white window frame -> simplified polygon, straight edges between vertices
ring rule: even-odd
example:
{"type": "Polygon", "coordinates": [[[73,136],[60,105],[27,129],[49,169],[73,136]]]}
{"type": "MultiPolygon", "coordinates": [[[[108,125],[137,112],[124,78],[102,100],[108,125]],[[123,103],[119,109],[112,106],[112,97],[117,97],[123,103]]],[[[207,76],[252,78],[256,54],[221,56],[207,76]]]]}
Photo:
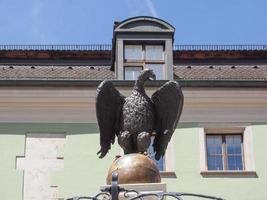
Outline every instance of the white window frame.
{"type": "Polygon", "coordinates": [[[174,144],[172,139],[169,143],[165,153],[164,160],[165,164],[165,168],[163,172],[162,170],[160,173],[162,178],[177,178],[175,171],[174,160],[174,144]]]}
{"type": "Polygon", "coordinates": [[[147,42],[136,44],[132,42],[133,43],[128,44],[126,41],[123,46],[123,67],[124,75],[123,79],[126,80],[125,77],[125,68],[128,67],[142,66],[143,69],[147,68],[146,65],[149,64],[158,64],[162,65],[162,79],[158,79],[160,80],[164,80],[166,77],[165,56],[166,58],[165,52],[165,48],[164,44],[158,43],[160,44],[155,44],[147,42]],[[163,47],[162,58],[161,60],[146,60],[145,56],[146,46],[153,46],[153,45],[157,46],[161,46],[163,47]],[[141,46],[142,48],[142,58],[140,59],[125,59],[125,50],[127,46],[132,46],[141,46]]]}
{"type": "Polygon", "coordinates": [[[253,148],[252,134],[252,130],[251,126],[238,126],[234,127],[224,126],[214,126],[210,127],[204,126],[206,128],[199,128],[199,132],[200,160],[200,173],[205,176],[205,175],[209,176],[210,175],[221,175],[225,174],[228,175],[243,174],[251,176],[256,176],[255,167],[253,148]],[[222,135],[222,133],[227,135],[234,134],[242,134],[243,138],[243,155],[244,163],[243,170],[208,170],[207,162],[207,158],[206,137],[207,133],[208,135],[215,134],[222,135]]]}

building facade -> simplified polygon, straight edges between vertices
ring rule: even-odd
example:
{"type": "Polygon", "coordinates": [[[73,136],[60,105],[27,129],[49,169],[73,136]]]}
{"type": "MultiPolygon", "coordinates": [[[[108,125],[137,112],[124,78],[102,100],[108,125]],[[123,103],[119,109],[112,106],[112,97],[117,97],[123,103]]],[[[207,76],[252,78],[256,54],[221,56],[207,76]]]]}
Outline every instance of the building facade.
{"type": "Polygon", "coordinates": [[[69,197],[96,194],[105,182],[107,171],[114,158],[122,152],[117,144],[113,145],[109,154],[103,159],[99,159],[96,154],[99,149],[99,133],[95,113],[95,92],[98,85],[104,79],[113,80],[114,85],[125,95],[129,95],[134,84],[134,80],[141,69],[149,68],[154,70],[158,80],[146,84],[146,92],[150,95],[169,79],[177,80],[181,86],[185,97],[184,106],[180,121],[163,160],[159,164],[163,182],[167,183],[167,190],[185,192],[207,194],[227,199],[262,200],[267,198],[266,186],[267,182],[267,160],[265,139],[267,139],[267,47],[263,45],[231,46],[200,46],[174,45],[174,27],[160,19],[149,17],[136,17],[114,24],[113,45],[10,46],[8,45],[0,46],[0,191],[2,200],[63,199],[69,197]]]}

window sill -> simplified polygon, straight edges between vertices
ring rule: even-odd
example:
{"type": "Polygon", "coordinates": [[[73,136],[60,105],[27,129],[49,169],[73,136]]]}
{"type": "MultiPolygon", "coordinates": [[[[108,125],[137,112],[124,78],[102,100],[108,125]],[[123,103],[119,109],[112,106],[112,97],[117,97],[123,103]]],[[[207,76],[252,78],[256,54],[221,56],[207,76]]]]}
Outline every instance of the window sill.
{"type": "Polygon", "coordinates": [[[232,170],[234,171],[227,170],[223,171],[212,170],[208,171],[201,171],[200,174],[204,177],[227,177],[231,178],[232,177],[249,178],[256,178],[258,177],[256,171],[236,171],[232,170]]]}
{"type": "Polygon", "coordinates": [[[176,173],[173,171],[160,171],[160,174],[161,178],[177,178],[176,173]]]}

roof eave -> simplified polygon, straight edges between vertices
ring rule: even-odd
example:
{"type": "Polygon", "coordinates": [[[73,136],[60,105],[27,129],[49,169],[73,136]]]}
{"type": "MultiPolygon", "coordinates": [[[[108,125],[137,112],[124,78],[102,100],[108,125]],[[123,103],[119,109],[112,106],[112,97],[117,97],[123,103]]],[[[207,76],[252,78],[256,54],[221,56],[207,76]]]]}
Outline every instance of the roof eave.
{"type": "MultiPolygon", "coordinates": [[[[0,80],[0,86],[34,86],[57,87],[71,87],[75,86],[80,87],[95,87],[99,85],[102,80],[0,80]]],[[[182,87],[262,87],[267,88],[267,80],[177,80],[182,87]]],[[[112,81],[116,87],[131,87],[134,85],[134,81],[112,80],[112,81]]],[[[158,87],[168,81],[153,81],[146,84],[147,87],[158,87]]]]}

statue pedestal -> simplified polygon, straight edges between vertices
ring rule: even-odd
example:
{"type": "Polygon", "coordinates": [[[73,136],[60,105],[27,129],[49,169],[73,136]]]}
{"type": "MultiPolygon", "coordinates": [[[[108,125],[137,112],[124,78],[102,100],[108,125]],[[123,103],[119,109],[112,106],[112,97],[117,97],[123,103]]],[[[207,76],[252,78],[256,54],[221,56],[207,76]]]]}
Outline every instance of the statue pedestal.
{"type": "MultiPolygon", "coordinates": [[[[149,193],[162,192],[166,192],[166,183],[141,183],[139,184],[121,184],[117,185],[121,188],[123,188],[126,190],[134,190],[140,193],[141,194],[149,193]]],[[[124,197],[124,192],[121,192],[119,195],[119,200],[126,200],[130,198],[135,197],[137,194],[134,192],[126,193],[128,194],[128,198],[124,197]]],[[[150,196],[146,197],[143,197],[144,200],[158,200],[158,198],[154,196],[150,196]]],[[[100,187],[101,191],[102,190],[106,188],[111,186],[109,185],[105,185],[100,187]]]]}

